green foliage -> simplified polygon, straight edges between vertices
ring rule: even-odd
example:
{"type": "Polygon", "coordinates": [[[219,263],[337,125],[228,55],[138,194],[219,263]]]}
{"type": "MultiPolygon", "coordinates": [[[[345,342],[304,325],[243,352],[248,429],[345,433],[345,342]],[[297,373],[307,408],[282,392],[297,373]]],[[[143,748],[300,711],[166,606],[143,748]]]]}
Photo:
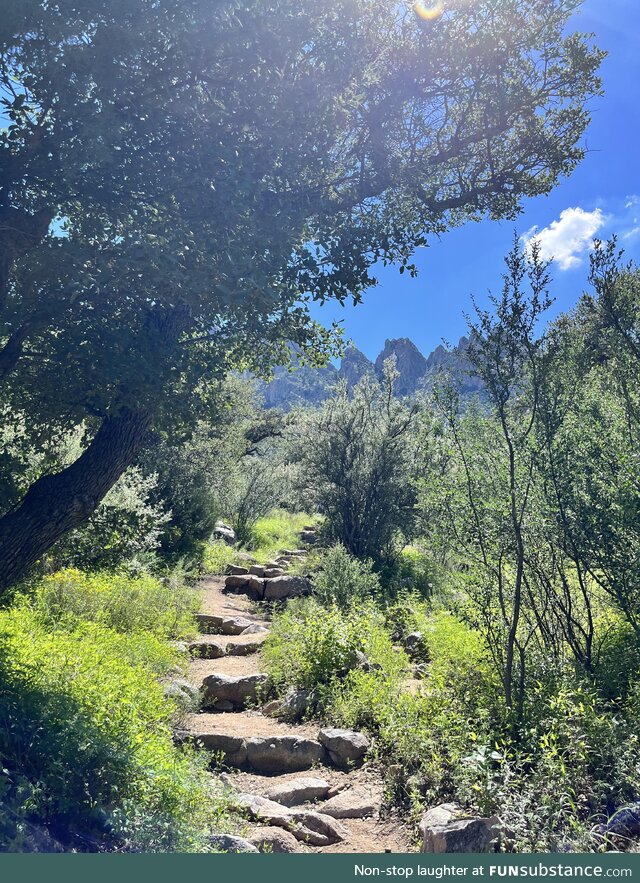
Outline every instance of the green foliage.
{"type": "Polygon", "coordinates": [[[333,605],[325,607],[313,598],[294,601],[274,617],[271,632],[264,646],[263,656],[274,684],[281,689],[290,686],[314,690],[324,703],[328,704],[340,684],[359,663],[358,654],[364,654],[371,663],[382,666],[381,671],[397,685],[399,674],[406,663],[404,654],[395,654],[381,615],[372,604],[362,604],[345,610],[333,605]]]}
{"type": "Polygon", "coordinates": [[[0,752],[3,768],[4,803],[0,813],[1,850],[19,850],[33,825],[43,828],[66,847],[87,850],[206,851],[208,831],[222,819],[223,804],[197,760],[173,746],[170,724],[177,707],[166,697],[159,677],[168,675],[179,659],[160,636],[139,633],[119,633],[98,622],[76,620],[76,615],[53,624],[36,609],[24,604],[0,614],[0,752]]]}
{"type": "Polygon", "coordinates": [[[205,546],[202,565],[205,572],[212,574],[220,574],[224,573],[228,565],[237,563],[237,551],[222,540],[218,540],[210,542],[205,546]]]}
{"type": "Polygon", "coordinates": [[[380,594],[381,588],[379,577],[374,573],[372,561],[362,561],[350,555],[342,545],[338,544],[321,553],[317,561],[314,576],[314,592],[320,603],[326,606],[333,604],[342,609],[346,610],[351,606],[370,600],[380,594]]]}
{"type": "Polygon", "coordinates": [[[298,549],[300,542],[300,533],[305,525],[313,523],[313,518],[304,513],[293,513],[283,510],[275,510],[269,514],[258,519],[252,529],[250,547],[251,551],[259,561],[263,562],[271,559],[283,549],[298,549]]]}
{"type": "Polygon", "coordinates": [[[44,578],[37,587],[32,601],[33,607],[42,621],[56,628],[73,627],[81,622],[94,622],[120,633],[145,633],[168,639],[177,639],[193,632],[194,628],[193,614],[197,610],[199,601],[195,592],[169,576],[162,580],[148,575],[132,578],[124,574],[103,573],[86,574],[78,570],[68,569],[44,578]]]}
{"type": "Polygon", "coordinates": [[[414,469],[415,463],[415,410],[394,398],[393,388],[396,372],[388,364],[384,385],[366,376],[350,393],[345,383],[340,385],[335,395],[318,410],[307,413],[293,428],[291,434],[291,460],[298,465],[298,476],[303,496],[312,507],[326,516],[326,532],[331,539],[341,544],[354,556],[381,561],[393,558],[403,544],[402,540],[413,533],[415,517],[414,469]]]}

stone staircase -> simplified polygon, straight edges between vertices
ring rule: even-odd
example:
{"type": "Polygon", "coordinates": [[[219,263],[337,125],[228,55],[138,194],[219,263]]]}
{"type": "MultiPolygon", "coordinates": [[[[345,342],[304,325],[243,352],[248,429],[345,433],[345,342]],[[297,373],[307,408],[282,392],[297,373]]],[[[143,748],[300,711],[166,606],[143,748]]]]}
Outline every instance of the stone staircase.
{"type": "MultiPolygon", "coordinates": [[[[269,630],[268,605],[263,612],[255,612],[255,601],[274,598],[281,600],[307,593],[311,587],[303,577],[286,575],[292,562],[304,558],[305,550],[287,550],[265,567],[248,564],[247,568],[233,567],[227,576],[211,576],[201,580],[202,608],[197,620],[201,635],[188,645],[192,657],[188,679],[202,691],[202,711],[189,715],[182,736],[212,755],[213,766],[230,790],[230,802],[248,822],[246,837],[220,835],[213,844],[225,852],[410,852],[410,831],[397,819],[380,819],[382,783],[373,766],[365,762],[370,742],[364,734],[312,724],[289,725],[264,712],[275,704],[268,702],[268,677],[262,666],[260,652],[269,630]]],[[[311,526],[302,533],[308,543],[314,542],[311,526]]]]}

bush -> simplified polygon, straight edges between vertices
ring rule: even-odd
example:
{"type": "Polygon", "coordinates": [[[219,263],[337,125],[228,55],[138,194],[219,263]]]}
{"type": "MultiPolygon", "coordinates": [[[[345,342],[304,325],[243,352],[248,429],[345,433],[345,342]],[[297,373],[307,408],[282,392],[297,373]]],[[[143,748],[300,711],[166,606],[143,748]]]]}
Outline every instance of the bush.
{"type": "Polygon", "coordinates": [[[350,393],[345,384],[317,411],[309,411],[292,427],[290,459],[297,465],[302,494],[316,510],[326,515],[326,531],[330,539],[345,546],[351,554],[363,559],[392,560],[405,540],[413,534],[415,523],[416,436],[414,430],[416,412],[393,397],[394,372],[388,364],[383,386],[366,376],[350,393]]]}
{"type": "Polygon", "coordinates": [[[328,605],[334,604],[343,609],[347,609],[354,603],[361,602],[379,595],[381,587],[379,578],[373,571],[372,561],[361,561],[351,556],[343,545],[337,544],[320,555],[317,564],[317,570],[314,576],[314,592],[321,604],[328,605]]]}
{"type": "Polygon", "coordinates": [[[176,706],[166,697],[158,676],[168,673],[180,659],[157,635],[120,634],[97,622],[85,622],[64,630],[52,630],[36,611],[25,604],[0,613],[0,753],[3,763],[3,807],[0,811],[0,851],[23,851],[31,829],[46,830],[66,848],[90,851],[108,849],[155,851],[206,851],[208,832],[220,822],[224,807],[202,765],[194,757],[173,747],[170,725],[176,706]]]}
{"type": "Polygon", "coordinates": [[[253,526],[249,547],[258,560],[267,561],[283,549],[288,548],[298,548],[300,541],[300,533],[306,524],[310,524],[314,520],[306,513],[291,513],[280,509],[271,511],[267,516],[259,518],[253,526]]]}
{"type": "Polygon", "coordinates": [[[133,578],[123,574],[100,573],[88,574],[71,568],[44,578],[38,585],[33,595],[33,606],[42,621],[53,627],[73,627],[81,622],[95,622],[121,633],[143,632],[170,639],[182,637],[194,631],[193,615],[198,607],[198,594],[171,578],[161,580],[147,575],[133,578]]]}
{"type": "Polygon", "coordinates": [[[408,665],[404,653],[396,654],[384,625],[383,617],[371,603],[357,609],[352,607],[345,611],[334,605],[325,607],[312,598],[290,602],[287,608],[274,616],[271,632],[264,646],[263,657],[273,682],[282,693],[288,686],[314,690],[323,704],[329,705],[342,684],[359,664],[359,654],[364,654],[369,664],[376,666],[380,677],[388,677],[397,685],[400,673],[408,665]]]}

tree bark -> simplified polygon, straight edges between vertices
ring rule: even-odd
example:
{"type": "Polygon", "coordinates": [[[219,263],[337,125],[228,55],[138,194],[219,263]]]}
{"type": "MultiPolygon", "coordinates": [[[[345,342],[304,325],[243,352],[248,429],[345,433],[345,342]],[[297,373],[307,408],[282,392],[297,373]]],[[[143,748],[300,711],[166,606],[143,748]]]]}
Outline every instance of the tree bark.
{"type": "Polygon", "coordinates": [[[78,459],[59,473],[43,476],[32,485],[18,507],[0,518],[0,596],[11,586],[23,578],[31,566],[66,533],[86,521],[123,472],[132,464],[145,443],[150,425],[150,414],[140,410],[123,409],[119,414],[105,418],[93,440],[78,459]]]}

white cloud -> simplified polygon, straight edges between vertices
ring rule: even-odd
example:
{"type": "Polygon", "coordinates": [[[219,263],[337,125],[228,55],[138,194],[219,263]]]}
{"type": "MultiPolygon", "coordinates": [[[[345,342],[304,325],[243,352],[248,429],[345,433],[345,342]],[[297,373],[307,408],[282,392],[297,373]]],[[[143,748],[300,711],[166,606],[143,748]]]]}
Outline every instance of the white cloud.
{"type": "Polygon", "coordinates": [[[560,218],[541,230],[536,227],[531,228],[522,238],[526,246],[534,240],[539,243],[541,256],[544,260],[553,259],[561,270],[568,270],[579,265],[583,256],[590,249],[594,235],[602,228],[606,221],[604,213],[598,208],[592,212],[588,212],[579,207],[565,209],[560,213],[560,218]]]}
{"type": "Polygon", "coordinates": [[[622,236],[623,240],[628,240],[634,238],[640,234],[640,226],[637,226],[625,232],[622,236]]]}

